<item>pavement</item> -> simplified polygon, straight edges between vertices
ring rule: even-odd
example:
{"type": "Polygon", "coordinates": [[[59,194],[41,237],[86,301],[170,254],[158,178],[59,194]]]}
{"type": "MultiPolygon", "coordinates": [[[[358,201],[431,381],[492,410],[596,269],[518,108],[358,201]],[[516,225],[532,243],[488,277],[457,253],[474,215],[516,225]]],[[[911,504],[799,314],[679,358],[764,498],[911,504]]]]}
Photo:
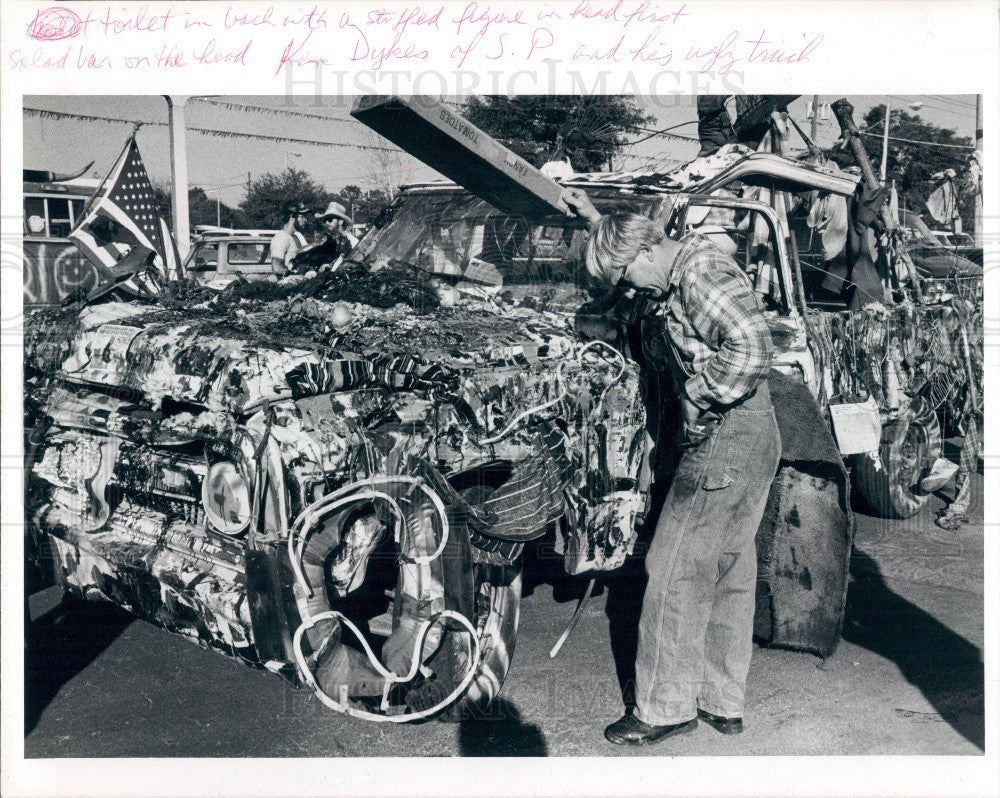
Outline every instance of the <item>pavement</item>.
{"type": "Polygon", "coordinates": [[[548,653],[573,614],[584,581],[542,576],[529,581],[522,603],[521,627],[510,675],[488,716],[452,724],[433,721],[416,725],[374,724],[340,716],[272,674],[241,665],[104,604],[62,603],[55,587],[30,597],[24,757],[275,757],[492,756],[831,755],[870,754],[980,755],[984,737],[982,476],[977,476],[970,524],[948,533],[932,524],[942,499],[933,497],[919,515],[906,521],[884,521],[859,512],[843,640],[831,657],[755,647],[748,683],[745,734],[725,737],[702,723],[694,733],[647,748],[623,749],[603,740],[603,727],[622,713],[622,690],[612,650],[607,596],[616,596],[613,580],[589,602],[575,631],[556,658],[548,653]]]}

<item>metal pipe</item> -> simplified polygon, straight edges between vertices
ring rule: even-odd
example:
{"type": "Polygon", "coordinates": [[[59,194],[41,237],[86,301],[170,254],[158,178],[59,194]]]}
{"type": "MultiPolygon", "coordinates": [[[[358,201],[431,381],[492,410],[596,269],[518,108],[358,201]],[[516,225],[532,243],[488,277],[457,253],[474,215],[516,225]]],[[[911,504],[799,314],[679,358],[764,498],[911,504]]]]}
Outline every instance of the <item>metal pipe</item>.
{"type": "Polygon", "coordinates": [[[882,154],[880,174],[881,183],[885,184],[887,173],[887,160],[889,136],[889,130],[891,110],[888,101],[884,105],[884,124],[882,154]]]}
{"type": "Polygon", "coordinates": [[[186,133],[184,111],[189,96],[179,95],[164,95],[168,105],[169,114],[170,153],[172,176],[172,205],[174,237],[181,261],[185,260],[190,248],[190,235],[186,133]]]}

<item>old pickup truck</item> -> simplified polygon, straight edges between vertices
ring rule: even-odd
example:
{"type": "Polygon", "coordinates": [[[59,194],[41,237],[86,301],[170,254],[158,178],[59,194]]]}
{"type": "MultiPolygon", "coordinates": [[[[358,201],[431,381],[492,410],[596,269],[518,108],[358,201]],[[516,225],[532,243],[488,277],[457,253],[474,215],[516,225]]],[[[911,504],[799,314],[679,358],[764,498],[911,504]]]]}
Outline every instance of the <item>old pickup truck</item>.
{"type": "MultiPolygon", "coordinates": [[[[408,186],[339,269],[280,284],[237,282],[220,292],[192,283],[169,284],[157,299],[33,311],[25,320],[25,368],[30,466],[26,517],[35,536],[50,546],[56,578],[68,592],[113,602],[192,640],[305,685],[332,709],[370,720],[396,722],[460,715],[493,700],[510,666],[518,625],[522,549],[547,535],[573,575],[616,569],[632,551],[651,485],[644,441],[658,436],[661,453],[671,447],[658,414],[646,412],[639,379],[652,380],[627,344],[637,316],[633,303],[600,309],[621,335],[584,335],[588,287],[580,257],[585,233],[575,219],[512,217],[450,182],[408,186]]],[[[849,469],[872,508],[887,515],[906,516],[925,498],[921,483],[939,454],[938,411],[961,403],[976,383],[960,347],[975,324],[974,292],[950,283],[917,298],[903,285],[861,310],[812,303],[801,272],[807,248],[788,233],[789,208],[761,197],[853,196],[857,176],[733,145],[668,174],[606,173],[567,177],[602,209],[625,207],[661,220],[672,235],[723,231],[755,285],[777,346],[775,384],[782,389],[783,456],[759,535],[758,642],[829,654],[840,637],[852,533],[849,469]],[[946,374],[927,365],[927,352],[950,346],[946,374]],[[830,409],[843,405],[852,412],[834,428],[830,409]]]]}

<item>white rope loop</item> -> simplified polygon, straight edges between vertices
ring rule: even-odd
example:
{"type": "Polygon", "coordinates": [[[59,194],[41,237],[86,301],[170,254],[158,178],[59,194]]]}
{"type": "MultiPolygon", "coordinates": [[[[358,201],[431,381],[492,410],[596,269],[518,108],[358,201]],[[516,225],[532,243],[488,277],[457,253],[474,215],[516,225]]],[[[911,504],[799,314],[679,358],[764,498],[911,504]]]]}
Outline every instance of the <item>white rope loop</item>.
{"type": "Polygon", "coordinates": [[[306,618],[295,631],[292,642],[295,659],[301,675],[317,697],[325,706],[353,717],[378,722],[404,723],[422,719],[441,711],[464,693],[474,678],[481,651],[475,628],[465,616],[452,610],[444,610],[425,620],[415,639],[410,669],[407,674],[400,676],[387,669],[377,658],[364,637],[354,624],[341,613],[331,610],[306,618]],[[425,640],[431,628],[444,618],[451,618],[464,626],[470,635],[472,652],[466,672],[456,688],[439,703],[425,710],[394,715],[382,715],[355,708],[331,698],[319,685],[307,663],[301,648],[301,641],[304,633],[323,620],[335,619],[349,628],[361,643],[372,665],[388,683],[401,683],[413,680],[422,665],[421,654],[425,640]]]}
{"type": "Polygon", "coordinates": [[[412,563],[423,564],[431,562],[441,555],[448,541],[450,530],[445,506],[439,495],[419,477],[395,475],[391,476],[372,476],[344,486],[322,497],[303,510],[291,525],[287,539],[288,553],[296,579],[307,596],[312,597],[314,592],[303,571],[302,561],[309,532],[314,530],[321,516],[331,513],[344,506],[365,501],[380,500],[386,502],[402,529],[406,530],[405,515],[394,497],[387,493],[372,488],[377,485],[408,484],[424,492],[432,502],[441,521],[441,538],[435,551],[425,555],[409,555],[406,551],[407,546],[402,543],[403,553],[412,563]]]}

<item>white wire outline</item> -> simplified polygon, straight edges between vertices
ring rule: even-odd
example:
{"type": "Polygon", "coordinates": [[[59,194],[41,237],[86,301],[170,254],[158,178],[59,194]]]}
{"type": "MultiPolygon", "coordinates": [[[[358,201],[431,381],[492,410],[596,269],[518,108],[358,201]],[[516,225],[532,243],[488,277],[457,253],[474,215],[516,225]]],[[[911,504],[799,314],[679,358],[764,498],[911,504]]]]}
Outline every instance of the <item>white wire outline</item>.
{"type": "Polygon", "coordinates": [[[429,717],[449,705],[464,693],[473,680],[481,653],[480,645],[475,628],[465,616],[451,610],[443,610],[425,621],[415,638],[410,670],[405,676],[400,676],[384,667],[376,658],[364,637],[353,623],[342,614],[332,609],[304,619],[293,635],[292,646],[297,665],[303,678],[320,701],[326,706],[347,715],[376,722],[405,723],[429,717]],[[455,689],[442,701],[425,710],[397,715],[381,715],[352,707],[335,701],[319,686],[301,651],[301,640],[304,633],[321,621],[334,618],[348,626],[361,642],[370,661],[387,682],[394,683],[406,682],[414,678],[422,663],[420,657],[425,639],[431,627],[443,618],[451,618],[461,623],[470,633],[473,651],[466,673],[455,689]]]}
{"type": "Polygon", "coordinates": [[[314,593],[302,569],[301,561],[304,554],[307,531],[315,528],[321,510],[325,515],[341,507],[364,500],[379,499],[385,500],[396,516],[405,530],[405,516],[395,499],[385,492],[374,490],[375,485],[396,484],[409,484],[425,493],[435,506],[441,521],[441,539],[436,550],[428,555],[414,556],[406,555],[415,563],[424,564],[432,561],[441,555],[447,543],[450,532],[445,506],[438,494],[424,483],[421,478],[398,475],[394,476],[372,476],[344,486],[324,496],[304,509],[290,526],[287,541],[289,558],[297,581],[308,597],[313,597],[314,593]],[[298,547],[294,546],[296,534],[299,535],[298,547]],[[367,486],[369,490],[356,494],[367,486]]]}

